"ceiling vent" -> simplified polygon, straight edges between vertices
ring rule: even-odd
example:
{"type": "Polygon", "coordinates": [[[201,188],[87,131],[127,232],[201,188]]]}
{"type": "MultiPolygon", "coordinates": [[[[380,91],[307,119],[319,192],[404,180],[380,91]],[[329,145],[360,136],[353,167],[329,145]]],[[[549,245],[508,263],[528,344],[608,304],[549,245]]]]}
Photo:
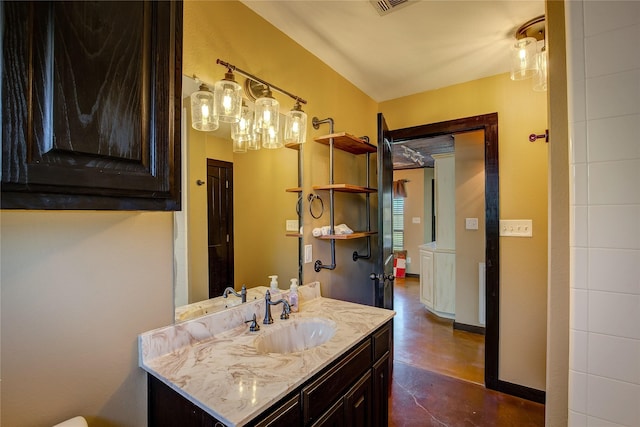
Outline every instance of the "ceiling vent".
{"type": "Polygon", "coordinates": [[[370,0],[370,4],[373,6],[380,16],[386,15],[406,5],[410,4],[410,0],[370,0]]]}

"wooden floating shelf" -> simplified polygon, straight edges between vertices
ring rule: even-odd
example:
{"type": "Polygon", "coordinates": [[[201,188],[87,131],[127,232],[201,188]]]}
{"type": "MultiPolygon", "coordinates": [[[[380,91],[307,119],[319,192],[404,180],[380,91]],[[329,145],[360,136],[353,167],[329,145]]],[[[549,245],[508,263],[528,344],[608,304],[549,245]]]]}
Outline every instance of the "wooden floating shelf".
{"type": "Polygon", "coordinates": [[[302,145],[301,143],[286,143],[284,146],[287,148],[296,150],[300,150],[300,149],[302,145]]]}
{"type": "Polygon", "coordinates": [[[322,136],[315,138],[315,141],[326,145],[330,145],[330,139],[333,138],[333,144],[335,148],[354,154],[374,153],[377,152],[377,147],[359,138],[344,132],[340,132],[322,136]]]}
{"type": "Polygon", "coordinates": [[[287,192],[293,192],[298,193],[302,192],[302,188],[300,187],[294,187],[292,188],[288,188],[284,190],[287,192]]]}
{"type": "Polygon", "coordinates": [[[377,232],[373,231],[364,231],[362,232],[355,232],[351,234],[332,235],[318,236],[317,239],[328,240],[345,240],[356,239],[365,237],[377,234],[377,232]]]}
{"type": "Polygon", "coordinates": [[[329,185],[315,186],[311,187],[315,190],[329,190],[333,189],[334,191],[352,193],[376,193],[378,189],[348,184],[331,184],[329,185]]]}

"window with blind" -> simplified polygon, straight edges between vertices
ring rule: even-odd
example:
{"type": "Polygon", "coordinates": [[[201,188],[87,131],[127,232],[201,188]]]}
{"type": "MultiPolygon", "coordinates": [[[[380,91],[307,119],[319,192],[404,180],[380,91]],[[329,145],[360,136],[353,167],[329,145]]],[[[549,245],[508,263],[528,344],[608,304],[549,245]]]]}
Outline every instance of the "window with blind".
{"type": "Polygon", "coordinates": [[[393,198],[393,206],[392,210],[393,226],[393,232],[392,236],[393,240],[393,251],[400,250],[404,250],[404,202],[405,200],[402,196],[397,198],[393,198]]]}

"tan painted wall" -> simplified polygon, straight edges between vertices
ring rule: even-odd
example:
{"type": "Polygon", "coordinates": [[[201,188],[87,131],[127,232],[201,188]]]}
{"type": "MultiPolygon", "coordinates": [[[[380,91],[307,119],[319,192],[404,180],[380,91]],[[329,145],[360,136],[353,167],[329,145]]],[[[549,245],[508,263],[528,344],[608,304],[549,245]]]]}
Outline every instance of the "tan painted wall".
{"type": "Polygon", "coordinates": [[[404,211],[404,246],[407,251],[407,258],[411,258],[412,262],[407,264],[406,273],[416,274],[420,274],[420,262],[419,245],[425,243],[424,236],[425,220],[430,223],[431,217],[425,217],[424,207],[425,187],[424,173],[425,169],[412,169],[398,170],[394,171],[394,181],[402,179],[410,180],[405,185],[407,192],[407,198],[405,198],[404,211]],[[420,218],[420,223],[413,223],[413,218],[420,218]]]}
{"type": "MultiPolygon", "coordinates": [[[[546,1],[549,51],[549,74],[548,91],[550,144],[549,149],[549,215],[551,219],[549,226],[548,270],[547,347],[547,388],[545,412],[545,425],[549,427],[562,427],[568,423],[570,339],[570,235],[572,227],[570,216],[570,187],[569,124],[567,90],[567,70],[579,68],[585,64],[567,64],[565,29],[565,6],[563,1],[546,1]]],[[[582,18],[567,14],[567,21],[572,25],[582,25],[582,18]]],[[[619,396],[609,396],[609,400],[617,401],[619,396]]],[[[575,393],[587,392],[580,390],[575,393]]],[[[580,57],[584,59],[582,52],[580,57]]]]}
{"type": "Polygon", "coordinates": [[[499,379],[541,390],[545,389],[547,255],[547,165],[548,148],[544,142],[528,143],[528,135],[534,132],[539,133],[547,128],[546,94],[532,91],[528,81],[512,82],[507,74],[491,77],[381,103],[380,109],[384,114],[391,129],[395,129],[483,114],[497,112],[499,124],[500,212],[501,219],[533,219],[534,238],[501,238],[500,259],[501,289],[499,369],[499,379]]]}
{"type": "Polygon", "coordinates": [[[455,225],[456,247],[456,285],[455,321],[462,324],[481,326],[478,316],[479,299],[478,284],[478,263],[485,261],[485,208],[484,189],[485,185],[484,168],[484,131],[479,131],[455,135],[455,147],[456,215],[455,225]],[[465,218],[478,218],[478,230],[467,230],[465,226],[465,218]]]}
{"type": "Polygon", "coordinates": [[[2,311],[2,402],[1,425],[6,426],[35,427],[52,425],[77,415],[85,415],[92,427],[122,426],[137,427],[146,425],[146,376],[138,366],[137,335],[141,332],[173,323],[172,213],[102,212],[64,212],[0,211],[2,311]]]}

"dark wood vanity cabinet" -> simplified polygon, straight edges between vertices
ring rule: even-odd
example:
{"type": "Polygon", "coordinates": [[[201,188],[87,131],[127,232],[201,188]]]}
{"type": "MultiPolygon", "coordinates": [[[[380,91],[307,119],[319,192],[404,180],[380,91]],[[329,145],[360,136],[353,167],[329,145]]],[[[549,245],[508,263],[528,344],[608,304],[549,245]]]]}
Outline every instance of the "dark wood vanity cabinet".
{"type": "MultiPolygon", "coordinates": [[[[392,321],[389,322],[349,350],[337,361],[304,383],[299,389],[294,391],[247,425],[254,427],[290,427],[294,426],[309,427],[383,427],[388,425],[388,398],[392,359],[392,321]]],[[[154,377],[149,376],[149,427],[175,427],[224,426],[220,422],[197,407],[154,377]]]]}
{"type": "Polygon", "coordinates": [[[2,29],[2,162],[1,207],[17,209],[108,209],[131,210],[180,210],[180,148],[182,25],[182,1],[166,1],[2,1],[2,29]]]}

